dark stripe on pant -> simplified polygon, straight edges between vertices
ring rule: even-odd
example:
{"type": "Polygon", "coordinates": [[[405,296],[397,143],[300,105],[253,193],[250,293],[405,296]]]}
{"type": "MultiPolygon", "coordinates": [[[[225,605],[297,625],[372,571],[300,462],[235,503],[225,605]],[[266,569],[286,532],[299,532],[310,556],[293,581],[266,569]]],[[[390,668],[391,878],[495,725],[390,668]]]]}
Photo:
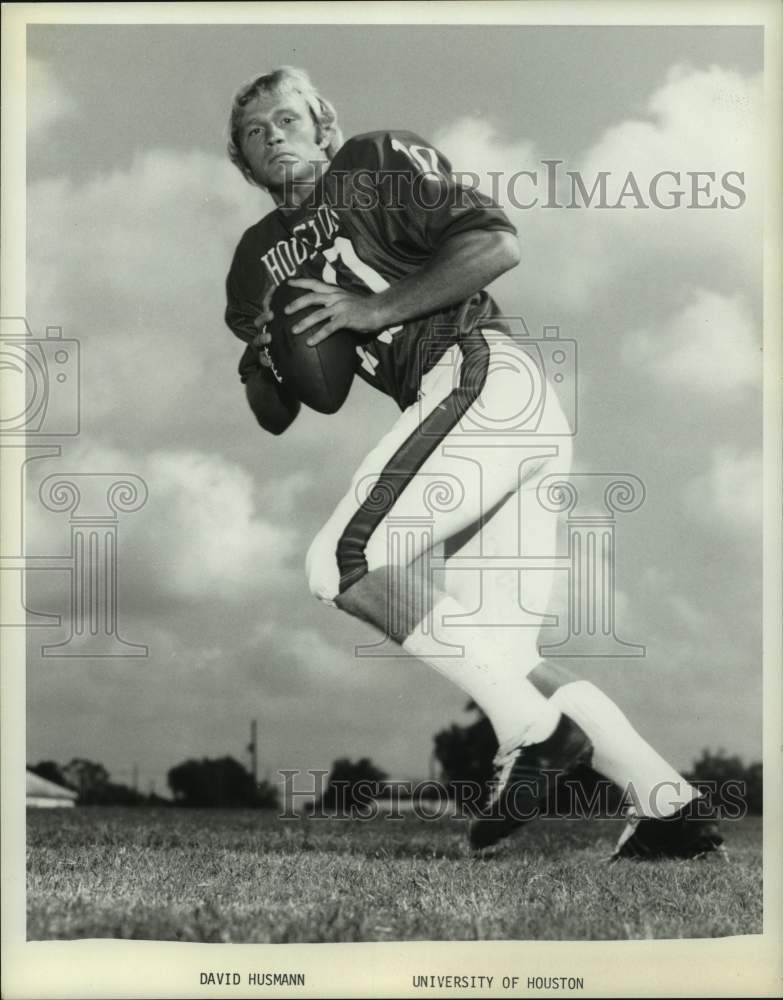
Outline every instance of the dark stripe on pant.
{"type": "Polygon", "coordinates": [[[372,535],[382,521],[388,515],[408,484],[441,442],[453,429],[462,417],[478,398],[486,382],[489,360],[489,347],[481,330],[477,329],[463,336],[458,344],[463,354],[459,386],[443,399],[402,444],[390,459],[360,507],[348,523],[337,544],[336,555],[340,577],[339,593],[343,593],[361,579],[368,571],[365,555],[366,547],[372,535]]]}

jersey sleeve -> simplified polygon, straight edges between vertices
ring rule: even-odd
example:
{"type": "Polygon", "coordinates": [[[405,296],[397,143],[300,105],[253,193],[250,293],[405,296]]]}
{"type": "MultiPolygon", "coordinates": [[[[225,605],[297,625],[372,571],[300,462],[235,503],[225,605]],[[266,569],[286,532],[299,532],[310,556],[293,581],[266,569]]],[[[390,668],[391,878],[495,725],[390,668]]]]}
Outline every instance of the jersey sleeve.
{"type": "Polygon", "coordinates": [[[333,162],[331,171],[342,183],[338,194],[344,206],[353,211],[365,211],[383,214],[386,226],[391,224],[398,239],[429,255],[446,239],[456,234],[473,230],[505,231],[516,235],[516,229],[500,207],[461,175],[453,172],[450,162],[441,152],[414,133],[398,131],[368,134],[354,138],[344,145],[333,162]]]}
{"type": "Polygon", "coordinates": [[[251,234],[250,230],[244,234],[237,246],[226,281],[226,307],[224,317],[227,326],[246,346],[238,366],[241,383],[246,384],[251,376],[258,376],[272,387],[274,381],[268,369],[260,364],[258,349],[250,343],[259,331],[253,322],[263,309],[264,296],[272,290],[264,287],[257,263],[254,267],[251,234]]]}
{"type": "Polygon", "coordinates": [[[257,267],[255,281],[250,281],[249,252],[247,234],[245,234],[236,249],[226,281],[226,300],[225,321],[231,331],[248,345],[258,331],[254,324],[254,320],[262,310],[264,290],[258,277],[257,267]]]}

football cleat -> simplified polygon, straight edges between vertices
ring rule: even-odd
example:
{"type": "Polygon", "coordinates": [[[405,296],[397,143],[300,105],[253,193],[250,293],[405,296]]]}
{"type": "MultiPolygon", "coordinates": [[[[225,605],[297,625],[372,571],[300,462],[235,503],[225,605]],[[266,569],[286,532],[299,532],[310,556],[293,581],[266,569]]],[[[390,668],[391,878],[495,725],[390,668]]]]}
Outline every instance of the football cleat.
{"type": "Polygon", "coordinates": [[[629,859],[649,861],[671,859],[694,860],[716,851],[727,861],[723,840],[718,830],[717,813],[702,806],[701,810],[705,815],[699,815],[698,799],[694,799],[678,810],[671,817],[657,818],[641,817],[630,820],[619,839],[611,860],[629,859]]]}
{"type": "Polygon", "coordinates": [[[593,746],[582,729],[567,715],[563,714],[554,731],[546,740],[527,746],[518,746],[505,753],[499,752],[495,759],[496,774],[490,799],[481,816],[474,818],[469,824],[469,841],[474,852],[492,846],[538,815],[542,805],[546,802],[549,782],[553,775],[566,774],[578,765],[589,762],[593,746]]]}

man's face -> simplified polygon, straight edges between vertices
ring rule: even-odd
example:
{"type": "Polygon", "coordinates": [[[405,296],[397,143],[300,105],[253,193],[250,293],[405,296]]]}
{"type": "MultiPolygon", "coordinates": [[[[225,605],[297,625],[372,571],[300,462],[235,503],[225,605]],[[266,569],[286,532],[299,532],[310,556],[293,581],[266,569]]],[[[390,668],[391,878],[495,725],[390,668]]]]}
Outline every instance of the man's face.
{"type": "Polygon", "coordinates": [[[259,95],[245,106],[240,131],[241,149],[256,181],[274,193],[288,189],[295,199],[299,186],[303,194],[309,183],[315,180],[328,160],[324,150],[329,139],[318,141],[316,126],[305,99],[299,93],[276,91],[259,95]]]}

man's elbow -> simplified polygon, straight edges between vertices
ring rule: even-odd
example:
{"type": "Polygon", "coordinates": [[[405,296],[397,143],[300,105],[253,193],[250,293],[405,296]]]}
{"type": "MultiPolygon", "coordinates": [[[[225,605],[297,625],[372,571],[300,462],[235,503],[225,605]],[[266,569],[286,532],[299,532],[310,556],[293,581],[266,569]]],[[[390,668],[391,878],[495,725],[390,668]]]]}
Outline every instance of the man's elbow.
{"type": "Polygon", "coordinates": [[[521,252],[517,235],[507,231],[500,231],[492,234],[494,254],[500,274],[517,267],[521,260],[521,252]]]}

